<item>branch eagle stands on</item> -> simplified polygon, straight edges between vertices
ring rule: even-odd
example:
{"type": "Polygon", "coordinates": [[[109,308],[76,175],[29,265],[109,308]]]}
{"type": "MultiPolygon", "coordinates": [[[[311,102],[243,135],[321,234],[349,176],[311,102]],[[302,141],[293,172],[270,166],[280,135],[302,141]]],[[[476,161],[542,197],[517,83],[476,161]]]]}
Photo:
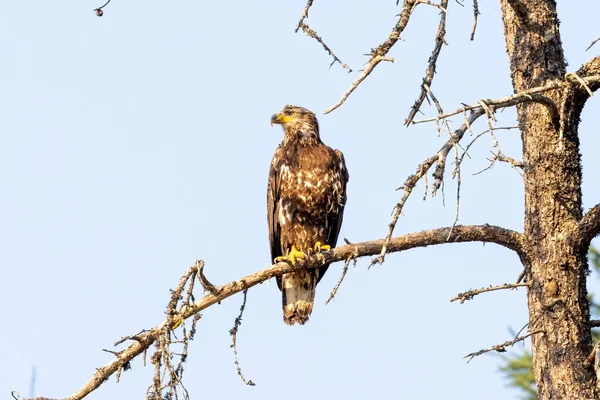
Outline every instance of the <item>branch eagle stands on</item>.
{"type": "MultiPolygon", "coordinates": [[[[280,124],[284,131],[284,138],[274,154],[269,173],[267,196],[267,214],[271,255],[275,262],[285,261],[295,265],[297,259],[305,258],[308,253],[335,248],[342,222],[346,198],[346,187],[349,177],[342,152],[331,148],[323,143],[320,138],[318,121],[314,113],[304,108],[286,104],[282,111],[272,116],[271,124],[280,124]]],[[[282,293],[283,314],[284,322],[289,325],[297,323],[303,325],[308,320],[313,308],[316,286],[329,267],[328,263],[315,269],[294,271],[276,278],[278,286],[282,293]]]]}

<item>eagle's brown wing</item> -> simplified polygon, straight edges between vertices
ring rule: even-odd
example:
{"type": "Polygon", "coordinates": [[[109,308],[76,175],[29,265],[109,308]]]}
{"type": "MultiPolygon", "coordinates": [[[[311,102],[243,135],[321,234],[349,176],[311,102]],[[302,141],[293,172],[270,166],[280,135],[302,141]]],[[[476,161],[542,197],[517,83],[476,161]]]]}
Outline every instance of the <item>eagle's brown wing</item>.
{"type": "MultiPolygon", "coordinates": [[[[275,163],[275,157],[270,168],[268,181],[267,194],[267,213],[269,236],[271,255],[271,262],[274,262],[276,257],[283,256],[280,241],[281,228],[279,224],[277,216],[279,212],[279,178],[275,163]]],[[[281,290],[281,278],[277,276],[276,280],[279,287],[281,290]]]]}
{"type": "MultiPolygon", "coordinates": [[[[338,206],[334,207],[327,216],[328,222],[327,242],[332,248],[336,247],[337,242],[343,219],[343,215],[346,201],[346,184],[349,179],[349,174],[346,167],[344,157],[341,151],[336,149],[335,151],[336,167],[340,169],[339,171],[341,179],[339,183],[342,185],[342,198],[338,206]]],[[[319,272],[317,282],[318,283],[324,275],[330,265],[327,264],[319,268],[319,272]]]]}

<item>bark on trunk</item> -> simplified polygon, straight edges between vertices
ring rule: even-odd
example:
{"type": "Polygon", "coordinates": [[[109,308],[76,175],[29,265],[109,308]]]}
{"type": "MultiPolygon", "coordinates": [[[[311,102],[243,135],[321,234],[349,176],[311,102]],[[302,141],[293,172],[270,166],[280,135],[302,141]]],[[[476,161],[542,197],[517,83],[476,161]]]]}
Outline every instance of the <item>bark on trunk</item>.
{"type": "MultiPolygon", "coordinates": [[[[560,124],[553,120],[547,106],[537,103],[525,103],[518,107],[518,119],[523,141],[525,204],[526,267],[528,279],[532,284],[528,292],[529,322],[531,331],[545,331],[532,336],[532,346],[534,374],[540,399],[580,399],[597,398],[594,375],[584,362],[591,350],[591,336],[589,326],[589,305],[586,295],[587,249],[580,248],[572,239],[575,226],[582,216],[581,186],[581,171],[578,134],[579,110],[570,111],[568,103],[561,110],[561,90],[546,94],[556,105],[561,115],[560,124]]],[[[542,85],[553,79],[562,79],[566,73],[555,0],[501,0],[507,50],[510,61],[512,82],[515,92],[542,85]]]]}

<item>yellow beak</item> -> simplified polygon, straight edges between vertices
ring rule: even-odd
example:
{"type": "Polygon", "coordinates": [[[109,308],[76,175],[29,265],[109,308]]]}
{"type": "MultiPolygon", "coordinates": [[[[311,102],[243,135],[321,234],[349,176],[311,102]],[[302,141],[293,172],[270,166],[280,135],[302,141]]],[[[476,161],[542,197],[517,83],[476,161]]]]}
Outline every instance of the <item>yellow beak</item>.
{"type": "Polygon", "coordinates": [[[271,118],[271,126],[274,124],[284,124],[289,122],[293,120],[292,116],[285,115],[281,113],[276,113],[278,114],[274,114],[271,118]]]}

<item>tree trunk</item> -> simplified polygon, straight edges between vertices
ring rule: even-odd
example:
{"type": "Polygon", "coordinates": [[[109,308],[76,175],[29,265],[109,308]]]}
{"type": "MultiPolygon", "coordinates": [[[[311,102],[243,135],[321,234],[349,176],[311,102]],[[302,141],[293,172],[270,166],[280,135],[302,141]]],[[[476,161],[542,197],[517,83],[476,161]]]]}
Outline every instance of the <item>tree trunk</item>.
{"type": "MultiPolygon", "coordinates": [[[[568,103],[561,107],[561,89],[546,94],[555,104],[560,116],[560,122],[548,104],[524,103],[518,107],[518,118],[523,144],[525,203],[524,233],[526,238],[526,258],[524,262],[530,286],[528,298],[530,332],[543,331],[532,336],[532,350],[534,373],[540,399],[580,399],[597,398],[593,371],[584,365],[591,350],[591,340],[586,283],[588,269],[586,251],[573,239],[573,232],[582,215],[581,184],[581,171],[578,134],[579,110],[570,108],[568,103]]],[[[551,80],[563,79],[566,73],[555,0],[501,0],[507,50],[510,61],[512,82],[515,92],[542,85],[551,80]]]]}

